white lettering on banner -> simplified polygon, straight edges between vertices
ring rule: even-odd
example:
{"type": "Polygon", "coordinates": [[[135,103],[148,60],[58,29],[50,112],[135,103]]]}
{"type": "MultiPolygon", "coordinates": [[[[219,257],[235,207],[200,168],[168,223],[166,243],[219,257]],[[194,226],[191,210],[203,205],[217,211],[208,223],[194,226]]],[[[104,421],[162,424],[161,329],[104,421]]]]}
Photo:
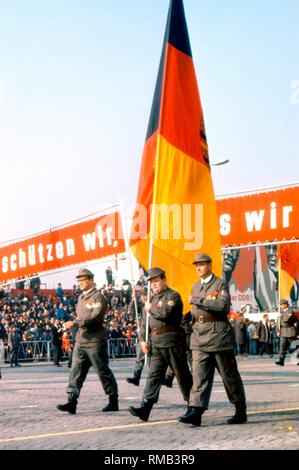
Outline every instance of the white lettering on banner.
{"type": "Polygon", "coordinates": [[[231,218],[230,214],[222,214],[220,217],[220,233],[222,236],[226,236],[230,234],[231,228],[231,218]]]}
{"type": "Polygon", "coordinates": [[[107,245],[110,246],[112,245],[112,238],[111,236],[113,232],[113,228],[111,227],[107,227],[106,231],[107,241],[107,245]]]}
{"type": "MultiPolygon", "coordinates": [[[[47,262],[51,262],[57,259],[62,260],[66,257],[75,256],[76,254],[74,239],[70,238],[69,239],[62,241],[61,240],[54,243],[49,243],[44,245],[41,243],[37,244],[39,245],[31,244],[25,250],[21,248],[16,249],[17,253],[11,253],[10,256],[3,256],[1,260],[0,260],[2,273],[14,272],[22,268],[26,268],[40,264],[44,264],[47,262]]],[[[113,227],[105,225],[104,229],[98,223],[96,232],[84,234],[82,236],[85,252],[89,252],[98,248],[97,243],[97,237],[99,247],[112,246],[114,232],[113,227]]],[[[115,242],[113,246],[117,246],[115,242]]]]}
{"type": "Polygon", "coordinates": [[[19,267],[22,268],[26,266],[26,253],[21,249],[19,249],[19,267]]]}
{"type": "Polygon", "coordinates": [[[96,232],[89,233],[85,234],[82,234],[83,244],[84,242],[84,247],[86,252],[93,251],[96,249],[96,241],[98,238],[99,247],[102,248],[104,247],[104,242],[106,239],[106,245],[111,246],[112,244],[113,227],[109,226],[106,227],[104,231],[102,225],[98,223],[96,227],[96,232]]]}
{"type": "Polygon", "coordinates": [[[95,250],[96,246],[96,234],[94,231],[93,233],[85,234],[82,235],[84,246],[86,252],[93,250],[95,250]]]}
{"type": "Polygon", "coordinates": [[[39,244],[38,248],[39,258],[40,263],[44,263],[45,261],[43,254],[44,248],[42,244],[39,244]]]}
{"type": "MultiPolygon", "coordinates": [[[[266,211],[264,209],[257,211],[245,212],[245,218],[247,231],[250,232],[256,231],[259,232],[263,229],[263,224],[265,219],[265,215],[266,211]]],[[[220,230],[221,236],[226,236],[230,234],[231,230],[231,226],[232,222],[230,214],[226,213],[227,214],[221,214],[219,218],[220,230]]],[[[294,208],[293,205],[282,206],[282,228],[289,228],[291,224],[290,218],[290,214],[292,213],[294,208]]],[[[270,229],[275,231],[278,227],[277,216],[277,204],[274,200],[270,205],[270,229]]]]}
{"type": "Polygon", "coordinates": [[[21,268],[26,268],[29,266],[33,266],[39,263],[45,263],[45,261],[54,261],[54,256],[58,259],[62,259],[66,256],[71,256],[75,255],[75,244],[73,239],[67,239],[65,242],[59,241],[54,245],[49,243],[45,246],[41,244],[38,245],[32,244],[28,246],[27,252],[20,248],[17,253],[19,254],[13,253],[9,256],[4,256],[1,261],[1,267],[2,273],[7,273],[10,271],[15,271],[21,268]]]}
{"type": "Polygon", "coordinates": [[[262,210],[258,212],[257,211],[247,212],[245,214],[247,228],[248,232],[257,231],[261,231],[265,210],[262,210]]]}
{"type": "Polygon", "coordinates": [[[47,261],[53,261],[52,250],[53,245],[52,244],[48,244],[47,246],[46,244],[47,254],[47,261]]]}
{"type": "Polygon", "coordinates": [[[293,210],[293,206],[284,206],[283,209],[283,228],[287,228],[290,227],[290,214],[293,210]]]}
{"type": "Polygon", "coordinates": [[[74,240],[72,239],[67,239],[66,242],[67,252],[67,256],[71,256],[75,255],[75,247],[74,240]]]}
{"type": "Polygon", "coordinates": [[[60,241],[58,241],[55,246],[56,253],[56,257],[59,259],[63,259],[64,255],[63,243],[60,241]]]}
{"type": "Polygon", "coordinates": [[[104,239],[102,227],[100,224],[97,224],[96,228],[97,232],[97,236],[99,240],[99,244],[100,248],[103,248],[104,246],[104,239]]]}
{"type": "Polygon", "coordinates": [[[9,260],[7,256],[6,256],[2,258],[2,271],[3,273],[7,273],[9,269],[8,270],[9,264],[9,260]]]}
{"type": "Polygon", "coordinates": [[[17,257],[14,253],[12,256],[11,254],[10,261],[10,268],[12,271],[16,271],[17,269],[17,265],[16,260],[17,262],[17,257]]]}
{"type": "Polygon", "coordinates": [[[30,266],[34,266],[36,263],[35,249],[35,245],[29,245],[28,250],[28,261],[30,266]]]}
{"type": "Polygon", "coordinates": [[[270,228],[272,229],[276,229],[277,227],[277,216],[276,203],[274,202],[272,202],[270,206],[271,206],[270,215],[270,228]]]}

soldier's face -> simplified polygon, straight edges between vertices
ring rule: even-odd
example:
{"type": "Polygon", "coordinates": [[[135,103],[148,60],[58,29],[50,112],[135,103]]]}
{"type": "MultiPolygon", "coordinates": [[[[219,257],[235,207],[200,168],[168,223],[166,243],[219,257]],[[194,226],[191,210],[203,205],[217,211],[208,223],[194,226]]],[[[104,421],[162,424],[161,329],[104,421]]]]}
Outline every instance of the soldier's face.
{"type": "Polygon", "coordinates": [[[160,292],[166,288],[167,286],[166,279],[163,279],[159,276],[150,280],[151,289],[154,294],[156,294],[160,292]]]}
{"type": "Polygon", "coordinates": [[[211,274],[212,270],[212,264],[210,263],[205,262],[195,263],[195,268],[198,274],[201,278],[205,278],[209,276],[211,274]]]}
{"type": "Polygon", "coordinates": [[[82,291],[86,291],[92,288],[94,284],[93,280],[94,279],[90,278],[85,277],[87,278],[82,278],[78,280],[79,287],[82,291]]]}
{"type": "Polygon", "coordinates": [[[281,311],[284,311],[287,307],[288,309],[288,304],[281,304],[280,307],[281,311]]]}

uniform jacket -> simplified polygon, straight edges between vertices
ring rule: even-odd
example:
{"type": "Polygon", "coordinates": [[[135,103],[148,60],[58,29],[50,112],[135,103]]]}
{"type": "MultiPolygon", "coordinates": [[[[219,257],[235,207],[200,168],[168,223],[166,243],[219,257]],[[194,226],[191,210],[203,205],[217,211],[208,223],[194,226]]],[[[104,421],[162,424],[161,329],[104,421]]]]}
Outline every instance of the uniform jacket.
{"type": "Polygon", "coordinates": [[[233,328],[227,319],[230,306],[230,295],[226,281],[213,275],[211,280],[206,284],[202,284],[200,279],[192,288],[192,296],[191,301],[193,322],[190,349],[200,350],[207,352],[213,352],[233,349],[235,345],[235,336],[233,328]],[[209,321],[202,323],[198,322],[199,317],[204,317],[208,315],[212,315],[222,321],[209,322],[209,321]],[[211,300],[206,298],[210,295],[214,296],[211,300]]]}
{"type": "Polygon", "coordinates": [[[104,315],[107,310],[107,302],[104,296],[94,287],[91,291],[86,294],[82,293],[78,298],[78,301],[76,309],[77,317],[73,325],[78,327],[78,331],[76,337],[76,345],[80,346],[96,344],[105,340],[105,330],[103,325],[104,315]]]}
{"type": "Polygon", "coordinates": [[[278,323],[279,327],[280,335],[280,337],[295,338],[296,338],[296,324],[297,320],[296,316],[292,310],[293,309],[286,309],[285,311],[281,312],[278,323]]]}
{"type": "MultiPolygon", "coordinates": [[[[150,302],[151,304],[149,320],[149,333],[152,346],[163,348],[170,347],[181,344],[185,341],[185,336],[184,331],[180,326],[183,315],[183,303],[180,294],[168,287],[160,293],[151,296],[150,302]],[[173,327],[177,329],[177,331],[168,332],[159,334],[155,334],[152,328],[162,328],[165,327],[173,327]]],[[[140,327],[140,337],[141,341],[146,341],[146,315],[144,311],[143,318],[140,327]]]]}

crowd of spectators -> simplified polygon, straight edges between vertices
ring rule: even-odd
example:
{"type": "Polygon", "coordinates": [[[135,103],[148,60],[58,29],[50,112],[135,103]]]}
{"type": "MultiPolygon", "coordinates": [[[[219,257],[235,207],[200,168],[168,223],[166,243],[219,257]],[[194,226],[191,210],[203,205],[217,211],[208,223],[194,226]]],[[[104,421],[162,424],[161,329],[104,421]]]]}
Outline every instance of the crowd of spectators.
{"type": "Polygon", "coordinates": [[[238,315],[231,318],[231,322],[235,332],[236,342],[236,353],[242,356],[251,355],[258,355],[263,356],[265,352],[269,357],[273,357],[273,355],[279,353],[280,339],[279,316],[276,319],[272,318],[270,320],[268,312],[263,312],[261,321],[254,321],[244,317],[243,312],[238,312],[238,315]]]}
{"type": "MultiPolygon", "coordinates": [[[[13,291],[4,293],[3,290],[0,300],[0,337],[6,345],[10,333],[16,328],[19,333],[21,342],[31,343],[41,341],[48,342],[52,340],[51,323],[55,318],[55,324],[61,336],[63,354],[67,355],[71,346],[71,332],[64,327],[64,323],[76,317],[76,304],[80,291],[78,287],[74,285],[72,290],[64,290],[60,282],[54,294],[46,295],[39,289],[33,293],[33,289],[29,294],[27,290],[22,293],[19,289],[17,295],[13,291]]],[[[118,288],[112,285],[103,285],[100,289],[108,301],[108,310],[105,316],[104,324],[108,339],[115,339],[126,338],[128,346],[133,338],[137,338],[137,323],[134,303],[132,299],[132,285],[124,279],[122,286],[118,288]]],[[[139,295],[136,302],[140,305],[139,295]]],[[[26,356],[28,358],[28,349],[26,356]]]]}
{"type": "MultiPolygon", "coordinates": [[[[26,357],[30,357],[30,353],[33,349],[32,344],[36,342],[51,342],[53,338],[51,325],[54,321],[60,335],[63,353],[66,356],[70,354],[72,343],[72,332],[64,328],[64,322],[75,319],[77,298],[81,294],[79,289],[75,284],[72,289],[64,290],[60,282],[53,294],[46,295],[40,288],[40,283],[36,282],[31,286],[30,295],[28,290],[22,292],[23,285],[19,287],[18,293],[0,291],[0,338],[7,344],[10,332],[17,330],[21,341],[29,345],[26,352],[26,357]]],[[[132,287],[129,281],[124,280],[121,287],[115,287],[114,282],[102,286],[100,290],[106,298],[108,303],[108,310],[105,316],[104,325],[106,329],[107,339],[126,339],[125,343],[129,348],[133,338],[137,338],[137,325],[135,307],[132,296],[132,287]]],[[[232,316],[230,320],[234,328],[236,339],[236,353],[242,355],[262,355],[266,353],[271,357],[279,352],[279,329],[276,319],[269,319],[269,315],[266,311],[260,321],[252,321],[245,317],[242,311],[232,316]]],[[[139,296],[137,294],[137,303],[139,315],[142,309],[139,296]]],[[[143,279],[137,283],[137,293],[145,281],[143,279]]],[[[107,281],[112,281],[111,273],[106,271],[107,281]]],[[[5,357],[9,357],[8,350],[5,357]]],[[[257,313],[251,309],[251,313],[257,313]]]]}

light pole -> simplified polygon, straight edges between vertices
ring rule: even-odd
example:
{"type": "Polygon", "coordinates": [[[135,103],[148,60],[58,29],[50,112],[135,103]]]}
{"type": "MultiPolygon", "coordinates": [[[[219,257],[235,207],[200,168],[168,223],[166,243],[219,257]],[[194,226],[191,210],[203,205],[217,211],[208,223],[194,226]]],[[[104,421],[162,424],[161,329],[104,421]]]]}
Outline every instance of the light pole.
{"type": "Polygon", "coordinates": [[[223,160],[215,161],[214,163],[210,163],[210,166],[219,166],[227,164],[230,160],[228,159],[223,160]]]}

